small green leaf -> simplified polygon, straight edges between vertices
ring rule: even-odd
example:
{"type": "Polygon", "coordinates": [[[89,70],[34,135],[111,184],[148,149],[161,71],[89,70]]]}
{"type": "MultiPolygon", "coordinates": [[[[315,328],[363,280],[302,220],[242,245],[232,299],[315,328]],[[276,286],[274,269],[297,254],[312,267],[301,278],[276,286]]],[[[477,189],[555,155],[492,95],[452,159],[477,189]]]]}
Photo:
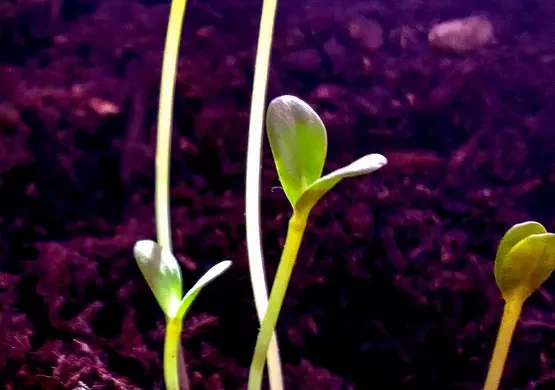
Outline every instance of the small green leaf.
{"type": "Polygon", "coordinates": [[[266,115],[267,132],[278,175],[284,191],[293,207],[303,191],[321,176],[325,161],[327,150],[327,136],[325,126],[316,112],[307,103],[296,97],[287,95],[276,98],[270,102],[266,115]]]}
{"type": "Polygon", "coordinates": [[[318,202],[320,198],[344,178],[358,176],[370,173],[377,170],[387,164],[387,158],[380,154],[370,154],[361,158],[346,166],[328,174],[320,178],[316,181],[303,192],[294,206],[294,210],[304,211],[308,211],[318,202]]]}
{"type": "Polygon", "coordinates": [[[222,274],[231,266],[232,262],[228,260],[226,260],[217,264],[207,271],[195,284],[187,293],[183,298],[180,303],[179,308],[174,318],[178,318],[182,319],[185,315],[193,302],[197,296],[200,292],[202,288],[222,274]]]}
{"type": "Polygon", "coordinates": [[[133,250],[135,258],[143,275],[165,315],[170,318],[174,316],[179,306],[183,295],[182,290],[182,276],[179,264],[169,249],[163,248],[158,244],[151,240],[141,240],[136,243],[133,250]]]}
{"type": "Polygon", "coordinates": [[[502,293],[506,301],[513,299],[519,299],[523,301],[529,297],[548,278],[555,268],[555,234],[551,233],[531,234],[517,243],[509,250],[502,263],[498,271],[497,282],[502,293]]]}
{"type": "Polygon", "coordinates": [[[534,234],[542,234],[547,232],[545,228],[540,223],[533,221],[527,221],[522,223],[516,224],[507,231],[500,242],[496,255],[494,266],[494,273],[497,285],[500,286],[500,279],[502,274],[503,264],[510,250],[519,242],[525,238],[534,234]]]}

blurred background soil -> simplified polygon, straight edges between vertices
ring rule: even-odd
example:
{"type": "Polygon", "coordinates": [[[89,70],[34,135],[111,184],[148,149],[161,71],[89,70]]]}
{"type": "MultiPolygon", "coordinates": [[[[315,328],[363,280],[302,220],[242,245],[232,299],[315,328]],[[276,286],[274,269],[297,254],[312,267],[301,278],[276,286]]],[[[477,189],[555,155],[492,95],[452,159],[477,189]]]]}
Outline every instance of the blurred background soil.
{"type": "MultiPolygon", "coordinates": [[[[480,389],[488,367],[503,304],[493,278],[493,260],[500,237],[512,224],[533,218],[554,230],[555,164],[555,45],[555,6],[548,0],[461,1],[439,0],[352,1],[281,0],[277,17],[268,100],[282,94],[294,94],[311,103],[326,123],[329,139],[327,173],[367,153],[378,152],[387,156],[389,165],[371,176],[346,180],[325,196],[313,212],[278,326],[288,389],[480,389]],[[429,46],[427,33],[437,22],[477,14],[487,17],[494,26],[494,42],[463,54],[447,53],[429,46]]],[[[169,4],[167,0],[5,0],[0,3],[0,379],[2,389],[74,389],[83,384],[92,389],[162,389],[163,317],[134,260],[131,249],[137,239],[154,238],[153,184],[158,85],[169,4]]],[[[175,248],[188,287],[210,266],[223,259],[233,260],[233,268],[201,293],[186,321],[183,340],[194,389],[244,389],[257,329],[245,250],[244,195],[248,115],[261,0],[189,0],[177,81],[172,163],[172,226],[175,248]]],[[[526,303],[505,371],[503,389],[552,389],[555,385],[555,322],[554,279],[526,303]]],[[[264,245],[269,276],[275,272],[291,209],[279,185],[266,141],[262,193],[264,245]]]]}

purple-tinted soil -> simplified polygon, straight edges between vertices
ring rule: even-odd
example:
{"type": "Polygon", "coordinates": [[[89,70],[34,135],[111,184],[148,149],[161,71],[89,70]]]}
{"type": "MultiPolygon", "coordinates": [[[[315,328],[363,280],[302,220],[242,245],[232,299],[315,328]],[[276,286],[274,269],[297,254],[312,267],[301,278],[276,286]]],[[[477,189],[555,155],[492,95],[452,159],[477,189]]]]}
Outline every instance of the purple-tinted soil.
{"type": "MultiPolygon", "coordinates": [[[[368,177],[345,180],[322,200],[313,212],[278,326],[288,389],[480,389],[488,368],[503,304],[493,277],[493,260],[500,237],[514,223],[534,218],[555,230],[555,44],[555,7],[550,0],[460,1],[397,1],[285,0],[279,4],[268,99],[287,92],[311,102],[327,124],[329,139],[327,172],[371,151],[385,154],[390,165],[368,177]],[[442,54],[427,47],[427,31],[438,21],[482,13],[495,25],[496,42],[465,56],[442,54]]],[[[163,316],[134,261],[131,248],[137,239],[154,238],[153,186],[155,130],[160,69],[169,1],[143,0],[5,0],[0,3],[0,379],[2,389],[162,389],[163,316]]],[[[261,0],[189,1],[176,92],[174,147],[172,157],[172,226],[175,248],[188,286],[215,262],[231,258],[234,267],[201,293],[185,323],[183,343],[194,389],[244,389],[257,329],[245,250],[244,187],[249,103],[261,0]]],[[[526,303],[506,367],[502,389],[551,389],[555,387],[555,281],[551,279],[526,303]]],[[[263,235],[269,275],[275,272],[290,210],[283,192],[272,190],[278,183],[266,141],[263,174],[263,235]]]]}

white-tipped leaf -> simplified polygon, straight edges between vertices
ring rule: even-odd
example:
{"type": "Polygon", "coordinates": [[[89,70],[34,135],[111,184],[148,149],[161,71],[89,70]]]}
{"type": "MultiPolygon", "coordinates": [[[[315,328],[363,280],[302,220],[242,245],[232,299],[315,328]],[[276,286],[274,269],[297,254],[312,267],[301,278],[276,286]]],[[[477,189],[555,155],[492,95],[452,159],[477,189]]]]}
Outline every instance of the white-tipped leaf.
{"type": "Polygon", "coordinates": [[[310,105],[295,96],[286,95],[275,98],[271,101],[267,110],[266,121],[267,133],[275,164],[280,181],[284,191],[292,206],[294,206],[303,191],[321,176],[325,161],[327,150],[327,136],[325,126],[320,118],[310,105]]]}
{"type": "Polygon", "coordinates": [[[369,154],[342,168],[336,170],[318,179],[302,193],[295,205],[295,210],[301,210],[305,211],[311,209],[317,203],[320,198],[344,178],[358,176],[370,173],[375,171],[387,164],[387,158],[380,154],[369,154]]]}
{"type": "Polygon", "coordinates": [[[151,240],[141,240],[136,243],[133,250],[134,256],[143,275],[165,315],[170,318],[174,316],[178,309],[183,295],[182,290],[182,276],[179,264],[169,249],[163,248],[157,243],[151,240]]]}
{"type": "Polygon", "coordinates": [[[202,288],[222,274],[231,266],[232,262],[228,260],[225,260],[215,265],[206,272],[185,295],[179,304],[179,308],[175,316],[177,318],[183,318],[187,312],[193,302],[197,296],[200,292],[202,288]]]}

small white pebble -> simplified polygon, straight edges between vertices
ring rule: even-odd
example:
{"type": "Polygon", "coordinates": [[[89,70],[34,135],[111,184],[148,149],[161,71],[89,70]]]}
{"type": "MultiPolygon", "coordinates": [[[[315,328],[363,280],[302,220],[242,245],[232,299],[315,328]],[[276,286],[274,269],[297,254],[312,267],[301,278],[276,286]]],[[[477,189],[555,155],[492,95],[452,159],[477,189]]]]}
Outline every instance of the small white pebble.
{"type": "Polygon", "coordinates": [[[89,102],[91,108],[98,114],[103,116],[108,115],[112,115],[120,113],[120,108],[113,103],[99,98],[91,98],[89,102]]]}
{"type": "Polygon", "coordinates": [[[465,18],[449,20],[433,26],[428,35],[428,40],[431,46],[438,49],[455,52],[462,54],[479,48],[489,43],[493,40],[494,32],[493,25],[487,18],[480,16],[473,16],[465,18]]]}

